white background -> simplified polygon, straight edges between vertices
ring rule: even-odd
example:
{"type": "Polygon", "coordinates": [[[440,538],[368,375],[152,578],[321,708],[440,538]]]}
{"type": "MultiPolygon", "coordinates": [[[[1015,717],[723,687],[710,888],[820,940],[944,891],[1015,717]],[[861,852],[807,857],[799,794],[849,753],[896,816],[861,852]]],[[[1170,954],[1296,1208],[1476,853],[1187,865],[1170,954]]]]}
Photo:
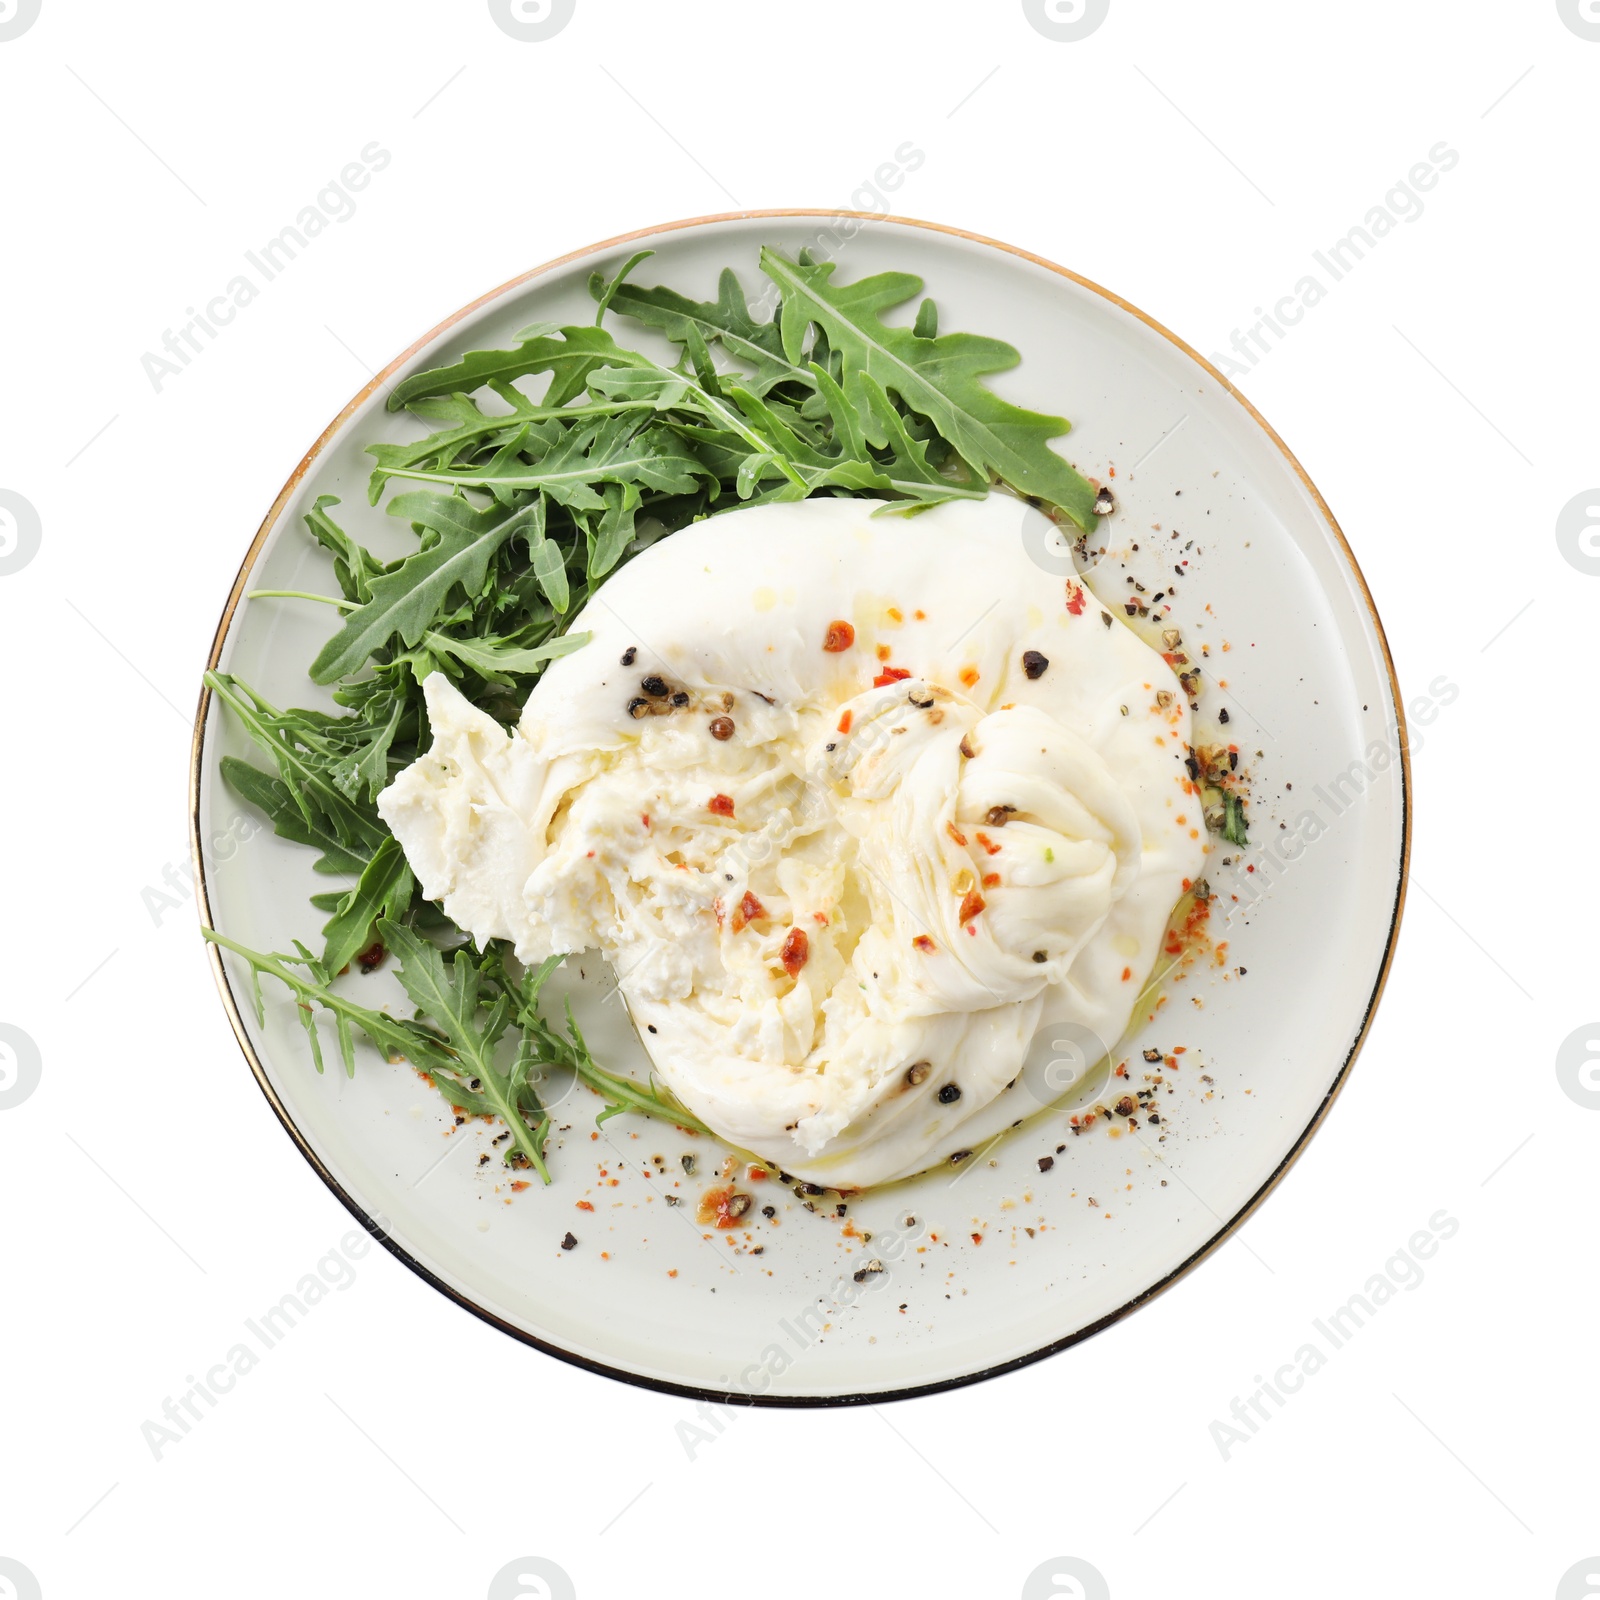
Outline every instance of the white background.
{"type": "Polygon", "coordinates": [[[532,1554],[560,1564],[579,1595],[1022,1593],[1030,1571],[1057,1555],[1092,1562],[1114,1597],[1590,1593],[1568,1570],[1600,1550],[1593,1477],[1579,1461],[1600,1420],[1592,1368],[1594,1180],[1600,1113],[1561,1091],[1557,1049],[1594,1015],[1595,628],[1600,580],[1561,558],[1557,514],[1600,476],[1594,400],[1594,110],[1600,54],[1548,1],[1285,6],[1270,0],[1117,0],[1092,38],[1051,42],[1015,3],[583,0],[557,38],[518,43],[477,3],[126,6],[46,0],[35,24],[0,46],[5,248],[0,254],[0,484],[38,510],[38,555],[0,578],[6,929],[0,1021],[36,1042],[40,1087],[0,1116],[0,1556],[25,1565],[43,1596],[485,1595],[505,1564],[532,1554]],[[737,1413],[692,1462],[675,1433],[694,1406],[579,1372],[525,1349],[449,1304],[382,1251],[158,1462],[140,1428],[352,1227],[268,1113],[218,1006],[185,887],[185,785],[192,710],[216,616],[256,523],[307,445],[370,373],[453,308],[543,259],[657,220],[747,207],[880,205],[858,187],[908,139],[928,158],[886,202],[1032,249],[1116,290],[1208,354],[1280,297],[1442,140],[1460,164],[1239,384],[1288,440],[1337,513],[1378,599],[1408,700],[1445,674],[1461,692],[1418,733],[1414,873],[1398,959],[1367,1047],[1333,1116],[1265,1208],[1200,1270],[1111,1332],[1025,1371],[946,1396],[858,1411],[737,1413]],[[374,139],[394,158],[326,232],[159,393],[140,362],[374,139]],[[1442,1208],[1461,1226],[1406,1291],[1226,1460],[1210,1429],[1442,1208]]]}

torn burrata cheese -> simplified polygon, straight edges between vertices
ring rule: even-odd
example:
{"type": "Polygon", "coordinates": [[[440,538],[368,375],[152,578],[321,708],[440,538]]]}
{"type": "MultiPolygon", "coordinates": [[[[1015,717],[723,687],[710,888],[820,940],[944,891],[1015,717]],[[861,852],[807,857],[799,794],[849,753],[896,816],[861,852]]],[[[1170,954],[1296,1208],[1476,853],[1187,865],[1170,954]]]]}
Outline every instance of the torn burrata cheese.
{"type": "Polygon", "coordinates": [[[598,948],[610,961],[655,1072],[684,1104],[727,1141],[808,1180],[847,1190],[889,1181],[964,1155],[1054,1095],[1009,1096],[1043,1023],[1114,1046],[1161,949],[1168,917],[1205,853],[1199,800],[1187,778],[1190,710],[1170,666],[1075,581],[1044,573],[1028,553],[1062,541],[1041,514],[1002,494],[904,517],[862,498],[765,505],[713,517],[654,544],[611,578],[572,624],[593,640],[548,668],[509,734],[437,673],[424,683],[433,745],[380,796],[379,807],[428,895],[477,940],[510,939],[523,962],[598,948]]]}

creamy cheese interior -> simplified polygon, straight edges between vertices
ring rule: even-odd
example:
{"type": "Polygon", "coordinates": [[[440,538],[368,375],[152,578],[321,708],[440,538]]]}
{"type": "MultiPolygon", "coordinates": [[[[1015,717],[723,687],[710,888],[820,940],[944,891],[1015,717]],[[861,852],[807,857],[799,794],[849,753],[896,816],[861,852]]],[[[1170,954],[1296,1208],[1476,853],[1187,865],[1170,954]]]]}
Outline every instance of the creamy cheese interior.
{"type": "MultiPolygon", "coordinates": [[[[1044,518],[1003,494],[902,517],[866,500],[814,500],[727,512],[658,542],[614,576],[574,623],[594,640],[546,670],[509,735],[437,673],[425,683],[433,746],[383,793],[378,804],[428,894],[474,936],[510,938],[523,961],[596,948],[606,954],[659,1077],[717,1133],[800,1177],[844,1189],[885,1182],[955,1156],[1052,1097],[1007,1095],[1042,1024],[1067,1023],[1113,1047],[1160,950],[1167,918],[1205,853],[1199,800],[1185,782],[1190,712],[1170,667],[1078,583],[1042,573],[1026,553],[1025,520],[1044,518]]],[[[1060,540],[1046,522],[1031,542],[1060,540]]]]}

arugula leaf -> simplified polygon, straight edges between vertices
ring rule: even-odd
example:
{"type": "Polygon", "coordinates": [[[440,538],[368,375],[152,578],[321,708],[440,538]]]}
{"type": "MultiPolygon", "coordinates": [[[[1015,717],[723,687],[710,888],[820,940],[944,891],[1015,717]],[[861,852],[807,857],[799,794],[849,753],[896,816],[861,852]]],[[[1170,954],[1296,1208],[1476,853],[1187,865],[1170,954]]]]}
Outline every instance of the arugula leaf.
{"type": "Polygon", "coordinates": [[[473,593],[484,585],[492,556],[508,538],[531,522],[531,511],[525,507],[506,514],[499,510],[477,511],[464,501],[425,492],[398,496],[389,509],[422,524],[438,534],[434,541],[371,581],[369,601],[347,616],[339,632],[328,641],[309,668],[312,681],[325,684],[358,671],[368,658],[397,635],[409,646],[418,643],[435,614],[458,584],[473,593]]]}
{"type": "Polygon", "coordinates": [[[367,859],[389,834],[375,812],[358,806],[335,786],[328,774],[336,758],[305,713],[280,713],[241,680],[210,670],[204,676],[205,683],[233,711],[252,738],[275,759],[286,793],[298,810],[308,831],[324,824],[347,853],[367,859]]]}
{"type": "Polygon", "coordinates": [[[628,1108],[662,1119],[684,1128],[710,1135],[712,1130],[663,1090],[605,1070],[595,1063],[568,1002],[565,1009],[566,1033],[557,1032],[539,1010],[540,995],[551,974],[567,959],[560,954],[547,958],[539,967],[525,969],[519,984],[504,980],[517,996],[517,1018],[525,1034],[534,1063],[566,1067],[605,1098],[607,1105],[597,1117],[598,1124],[628,1108]]]}
{"type": "MultiPolygon", "coordinates": [[[[785,358],[781,336],[775,321],[759,322],[752,316],[742,287],[733,269],[723,269],[718,282],[718,299],[714,302],[695,302],[666,287],[642,288],[628,283],[612,287],[609,308],[658,330],[674,343],[686,344],[693,334],[706,344],[719,343],[733,357],[750,365],[755,373],[746,385],[753,393],[764,394],[777,383],[794,382],[809,384],[806,369],[785,358]]],[[[598,272],[588,281],[591,294],[600,301],[608,288],[598,272]]]]}
{"type": "Polygon", "coordinates": [[[619,351],[612,365],[594,370],[587,380],[592,391],[610,398],[637,399],[651,397],[659,411],[686,406],[701,413],[713,427],[732,435],[755,454],[772,454],[780,470],[803,492],[804,483],[772,447],[720,393],[720,380],[706,381],[698,375],[667,368],[645,356],[619,351]]]}
{"type": "Polygon", "coordinates": [[[419,373],[400,382],[389,395],[388,410],[397,411],[424,397],[469,393],[491,382],[510,383],[519,378],[545,372],[553,373],[551,391],[545,395],[545,405],[560,405],[581,389],[589,371],[618,350],[613,339],[602,329],[578,326],[562,328],[558,339],[554,324],[539,324],[521,331],[514,349],[469,352],[456,364],[419,373]]]}
{"type": "Polygon", "coordinates": [[[350,751],[330,769],[334,784],[353,799],[364,791],[369,800],[374,801],[389,781],[389,754],[407,708],[406,699],[395,695],[388,720],[380,726],[372,723],[363,724],[369,735],[360,746],[350,751]]]}
{"type": "Polygon", "coordinates": [[[1021,358],[1012,345],[963,332],[923,339],[911,328],[888,326],[880,314],[920,293],[923,281],[907,273],[881,273],[849,285],[833,284],[834,262],[803,266],[764,246],[760,265],[783,295],[780,325],[786,357],[798,361],[812,326],[822,329],[844,364],[843,388],[855,407],[869,442],[881,444],[885,438],[865,386],[871,377],[915,413],[926,416],[966,461],[999,477],[1020,494],[1033,496],[1059,508],[1087,533],[1095,529],[1094,488],[1046,443],[1070,430],[1067,420],[1024,410],[1001,399],[979,381],[986,374],[1012,369],[1021,358]]]}
{"type": "Polygon", "coordinates": [[[369,586],[372,578],[382,572],[383,568],[364,548],[353,541],[334,522],[327,509],[341,503],[336,495],[320,495],[305,518],[306,523],[316,538],[332,555],[341,590],[347,600],[364,601],[369,598],[369,586]]]}
{"type": "Polygon", "coordinates": [[[640,493],[634,484],[607,485],[603,514],[588,529],[589,556],[586,574],[592,583],[603,577],[615,567],[634,536],[636,517],[641,501],[640,493]]]}
{"type": "Polygon", "coordinates": [[[585,632],[554,637],[535,647],[520,647],[510,639],[487,636],[459,639],[431,631],[423,637],[431,651],[441,659],[448,657],[468,667],[490,682],[512,683],[512,674],[526,674],[538,671],[551,660],[578,650],[591,640],[593,634],[585,632]]]}
{"type": "Polygon", "coordinates": [[[593,325],[602,327],[605,314],[614,296],[635,267],[656,252],[647,248],[634,253],[610,279],[606,281],[598,271],[591,275],[590,288],[599,303],[593,325]]]}
{"type": "Polygon", "coordinates": [[[513,1017],[513,997],[502,991],[489,1003],[484,1017],[483,973],[465,948],[458,950],[449,964],[436,948],[402,925],[385,919],[378,924],[383,943],[400,957],[399,980],[417,1007],[442,1029],[472,1092],[491,1105],[512,1132],[514,1145],[547,1183],[551,1180],[542,1154],[551,1119],[540,1111],[532,1090],[524,1081],[514,1094],[510,1073],[502,1071],[494,1060],[495,1048],[513,1017]],[[532,1129],[523,1116],[524,1106],[542,1117],[532,1129]]]}
{"type": "Polygon", "coordinates": [[[302,1009],[302,1022],[310,1034],[316,1070],[323,1071],[321,1048],[309,1006],[315,1003],[331,1013],[339,1026],[338,1040],[347,1075],[354,1075],[354,1058],[350,1028],[359,1029],[389,1060],[408,1059],[424,1070],[451,1071],[456,1063],[444,1047],[411,1024],[358,1003],[332,989],[330,976],[302,945],[297,955],[257,952],[210,928],[202,927],[203,938],[240,956],[251,968],[253,1006],[258,1023],[264,1023],[264,1005],[260,985],[261,976],[271,976],[288,988],[302,1009]],[[296,965],[306,968],[304,973],[295,970],[296,965]]]}
{"type": "Polygon", "coordinates": [[[396,917],[402,914],[411,901],[415,882],[398,840],[391,835],[383,841],[363,870],[355,887],[341,899],[337,910],[323,930],[326,943],[321,965],[328,973],[339,974],[363,951],[373,943],[374,925],[380,917],[396,917]]]}
{"type": "Polygon", "coordinates": [[[506,415],[484,414],[468,396],[460,395],[418,400],[408,409],[426,420],[452,420],[457,424],[407,444],[377,443],[367,447],[377,464],[369,480],[369,502],[376,504],[386,480],[405,469],[431,464],[441,468],[467,456],[468,448],[498,447],[524,427],[537,430],[544,440],[544,425],[650,411],[648,403],[599,401],[567,406],[535,406],[516,389],[502,386],[513,410],[506,415]]]}
{"type": "Polygon", "coordinates": [[[565,613],[570,602],[570,592],[563,553],[553,541],[541,536],[532,543],[531,566],[540,588],[558,613],[565,613]]]}
{"type": "Polygon", "coordinates": [[[220,768],[223,779],[240,797],[267,816],[279,836],[322,851],[312,870],[322,873],[358,873],[364,868],[367,858],[346,845],[332,828],[325,825],[320,817],[308,820],[283,783],[236,757],[222,757],[220,768]]]}
{"type": "Polygon", "coordinates": [[[532,463],[519,459],[516,440],[509,441],[492,461],[473,468],[451,467],[434,470],[414,468],[387,469],[394,477],[472,488],[487,488],[497,492],[538,490],[565,505],[581,509],[602,509],[605,502],[593,486],[597,483],[641,483],[665,492],[682,493],[692,490],[697,476],[704,477],[705,468],[667,428],[655,427],[639,429],[633,419],[620,416],[573,429],[546,455],[532,463]]]}

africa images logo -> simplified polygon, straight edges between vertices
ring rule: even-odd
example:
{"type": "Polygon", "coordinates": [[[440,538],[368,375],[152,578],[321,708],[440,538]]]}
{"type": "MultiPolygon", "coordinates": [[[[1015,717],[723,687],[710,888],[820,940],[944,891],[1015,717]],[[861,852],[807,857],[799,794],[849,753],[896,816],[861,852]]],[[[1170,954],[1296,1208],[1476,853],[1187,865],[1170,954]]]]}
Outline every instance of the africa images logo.
{"type": "Polygon", "coordinates": [[[489,0],[489,12],[495,23],[504,33],[520,42],[543,42],[559,34],[572,20],[576,7],[576,0],[489,0]]]}
{"type": "Polygon", "coordinates": [[[1556,7],[1561,19],[1568,29],[1579,38],[1591,42],[1600,42],[1600,0],[1556,0],[1556,7]]]}
{"type": "Polygon", "coordinates": [[[542,1557],[527,1556],[513,1560],[497,1572],[489,1586],[486,1600],[576,1600],[575,1586],[566,1571],[557,1564],[542,1557]]]}
{"type": "Polygon", "coordinates": [[[1023,0],[1023,11],[1031,26],[1044,37],[1055,42],[1078,42],[1090,36],[1105,22],[1110,10],[1110,0],[1023,0]]]}
{"type": "Polygon", "coordinates": [[[0,43],[19,38],[31,28],[40,15],[42,0],[0,0],[0,43]]]}
{"type": "Polygon", "coordinates": [[[9,576],[25,569],[38,553],[42,542],[42,529],[38,513],[28,500],[14,491],[0,489],[0,577],[9,576]]]}

